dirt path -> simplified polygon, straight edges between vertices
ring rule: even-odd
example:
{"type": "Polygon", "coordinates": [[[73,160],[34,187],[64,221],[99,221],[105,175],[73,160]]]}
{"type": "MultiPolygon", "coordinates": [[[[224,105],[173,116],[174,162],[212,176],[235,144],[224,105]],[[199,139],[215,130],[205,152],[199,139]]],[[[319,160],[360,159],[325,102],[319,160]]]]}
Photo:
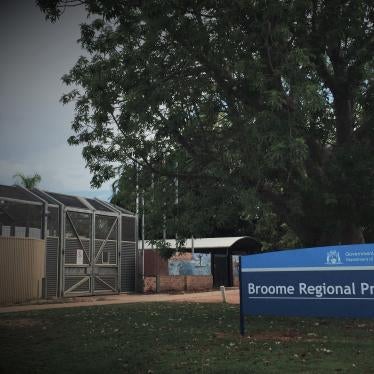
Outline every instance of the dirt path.
{"type": "MultiPolygon", "coordinates": [[[[146,302],[199,302],[203,303],[207,302],[212,303],[218,303],[222,302],[222,296],[220,291],[210,291],[208,292],[191,293],[181,294],[150,294],[146,295],[140,294],[127,294],[87,297],[81,297],[73,299],[67,299],[63,302],[55,303],[35,304],[1,307],[0,308],[0,314],[3,313],[27,311],[38,310],[64,308],[81,307],[100,305],[120,304],[146,302]]],[[[239,303],[239,289],[226,290],[226,299],[228,303],[235,304],[239,303]]]]}

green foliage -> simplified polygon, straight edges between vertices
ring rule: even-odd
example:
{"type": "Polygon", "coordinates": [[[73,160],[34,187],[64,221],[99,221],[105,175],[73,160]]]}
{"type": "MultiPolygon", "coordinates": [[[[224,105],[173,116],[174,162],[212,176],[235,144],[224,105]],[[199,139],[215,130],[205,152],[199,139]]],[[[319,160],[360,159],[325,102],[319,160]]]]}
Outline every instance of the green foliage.
{"type": "Polygon", "coordinates": [[[166,260],[170,259],[173,256],[177,253],[183,253],[187,251],[184,245],[185,243],[185,239],[177,239],[175,248],[172,248],[170,243],[167,241],[163,239],[157,239],[155,240],[147,240],[159,253],[162,258],[166,260]]]}
{"type": "Polygon", "coordinates": [[[14,179],[24,187],[28,189],[36,188],[41,181],[42,178],[41,177],[38,173],[34,173],[36,174],[30,176],[26,176],[25,174],[20,173],[16,173],[13,177],[14,179]]]}
{"type": "Polygon", "coordinates": [[[253,215],[244,213],[243,203],[240,198],[240,189],[220,185],[215,180],[205,184],[198,180],[187,180],[176,178],[170,179],[153,173],[149,173],[145,170],[139,170],[134,167],[128,169],[114,185],[112,202],[136,212],[136,185],[138,180],[139,208],[139,214],[143,214],[143,206],[141,200],[144,197],[145,226],[145,238],[162,239],[165,229],[167,238],[172,238],[176,236],[180,238],[226,236],[241,236],[253,233],[253,215]]]}
{"type": "Polygon", "coordinates": [[[284,248],[298,248],[303,245],[293,231],[284,223],[280,222],[276,215],[267,209],[265,208],[261,214],[256,222],[255,229],[254,233],[255,237],[261,238],[262,242],[262,251],[271,250],[275,248],[281,249],[284,248]]]}
{"type": "Polygon", "coordinates": [[[167,260],[173,256],[176,252],[176,250],[172,248],[171,247],[170,243],[169,243],[164,240],[151,240],[150,242],[159,253],[161,257],[162,258],[166,260],[167,260]]]}
{"type": "MultiPolygon", "coordinates": [[[[39,5],[49,19],[54,20],[62,14],[64,7],[82,4],[90,17],[81,27],[81,45],[87,52],[62,79],[73,90],[62,97],[62,102],[75,102],[74,134],[68,142],[85,145],[83,155],[93,175],[92,184],[97,186],[114,176],[130,174],[135,161],[144,176],[155,174],[171,183],[177,175],[186,190],[185,196],[198,185],[198,193],[191,193],[185,201],[202,207],[185,221],[196,221],[202,232],[208,216],[213,217],[214,225],[226,224],[224,216],[232,201],[238,216],[248,216],[246,207],[237,201],[242,194],[254,195],[258,203],[276,217],[278,232],[284,225],[295,234],[303,245],[361,242],[364,228],[374,223],[373,129],[374,13],[371,1],[333,0],[328,2],[301,0],[284,2],[238,1],[231,2],[154,0],[139,3],[107,0],[97,1],[38,0],[39,5]],[[198,219],[205,208],[203,198],[210,202],[203,219],[198,219]]],[[[150,193],[150,179],[146,178],[141,188],[150,193]]],[[[158,219],[164,208],[160,205],[158,219]]]]}

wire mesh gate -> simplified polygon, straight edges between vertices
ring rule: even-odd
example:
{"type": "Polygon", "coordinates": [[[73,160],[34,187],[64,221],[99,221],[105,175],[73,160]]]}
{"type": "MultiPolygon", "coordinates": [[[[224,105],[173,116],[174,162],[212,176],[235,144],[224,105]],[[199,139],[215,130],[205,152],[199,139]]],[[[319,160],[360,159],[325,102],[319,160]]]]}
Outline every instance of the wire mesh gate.
{"type": "Polygon", "coordinates": [[[106,215],[95,215],[95,231],[96,235],[95,240],[95,251],[93,263],[93,289],[94,293],[107,292],[118,292],[118,251],[119,251],[117,238],[118,238],[119,217],[117,217],[106,215]]]}
{"type": "Polygon", "coordinates": [[[109,213],[101,214],[89,213],[82,211],[66,211],[65,218],[65,244],[63,278],[63,284],[64,296],[75,295],[90,295],[108,293],[119,293],[119,288],[118,284],[119,274],[118,256],[119,250],[118,246],[119,228],[119,215],[109,213]]]}

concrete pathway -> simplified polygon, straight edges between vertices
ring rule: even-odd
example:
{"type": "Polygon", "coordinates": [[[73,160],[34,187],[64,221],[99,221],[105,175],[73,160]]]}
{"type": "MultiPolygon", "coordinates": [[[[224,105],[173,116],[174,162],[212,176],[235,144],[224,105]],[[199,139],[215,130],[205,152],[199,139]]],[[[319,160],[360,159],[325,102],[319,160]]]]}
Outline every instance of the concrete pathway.
{"type": "MultiPolygon", "coordinates": [[[[149,302],[179,302],[222,303],[223,301],[221,291],[210,291],[208,292],[191,293],[181,294],[125,294],[101,296],[79,297],[72,299],[64,299],[64,302],[37,304],[19,305],[0,307],[0,314],[5,313],[27,311],[64,308],[81,307],[86,307],[100,305],[104,305],[149,302]]],[[[231,289],[226,291],[226,301],[231,304],[239,304],[239,289],[231,289]]]]}

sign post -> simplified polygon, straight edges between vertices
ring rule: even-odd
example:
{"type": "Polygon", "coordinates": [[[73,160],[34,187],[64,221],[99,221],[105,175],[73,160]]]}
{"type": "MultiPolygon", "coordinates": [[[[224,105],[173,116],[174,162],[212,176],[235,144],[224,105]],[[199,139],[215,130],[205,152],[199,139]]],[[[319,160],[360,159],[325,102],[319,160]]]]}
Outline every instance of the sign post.
{"type": "Polygon", "coordinates": [[[240,332],[241,336],[244,336],[245,332],[245,319],[243,309],[243,296],[242,294],[244,289],[245,288],[241,287],[242,281],[242,264],[241,257],[239,257],[239,276],[240,294],[240,332]]]}
{"type": "Polygon", "coordinates": [[[244,335],[244,315],[253,315],[332,317],[374,317],[374,244],[363,244],[359,245],[348,245],[321,247],[280,251],[244,256],[240,257],[240,332],[244,335]]]}

